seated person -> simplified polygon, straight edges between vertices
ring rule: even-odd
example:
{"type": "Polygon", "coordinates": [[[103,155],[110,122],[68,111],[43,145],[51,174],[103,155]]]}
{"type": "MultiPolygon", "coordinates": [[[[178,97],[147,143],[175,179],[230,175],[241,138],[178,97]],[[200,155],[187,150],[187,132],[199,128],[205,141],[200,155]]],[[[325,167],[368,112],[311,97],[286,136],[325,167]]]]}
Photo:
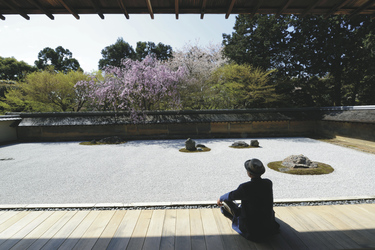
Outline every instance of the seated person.
{"type": "Polygon", "coordinates": [[[279,232],[279,225],[275,219],[275,214],[273,210],[273,195],[272,182],[268,179],[262,179],[261,175],[265,172],[265,168],[260,160],[254,158],[245,162],[245,166],[247,173],[251,180],[242,184],[235,190],[227,193],[223,195],[217,200],[217,204],[221,207],[221,210],[224,215],[232,220],[232,228],[241,235],[247,239],[253,241],[258,242],[266,240],[266,238],[279,232]],[[241,204],[240,206],[235,203],[235,200],[241,200],[241,204]]]}

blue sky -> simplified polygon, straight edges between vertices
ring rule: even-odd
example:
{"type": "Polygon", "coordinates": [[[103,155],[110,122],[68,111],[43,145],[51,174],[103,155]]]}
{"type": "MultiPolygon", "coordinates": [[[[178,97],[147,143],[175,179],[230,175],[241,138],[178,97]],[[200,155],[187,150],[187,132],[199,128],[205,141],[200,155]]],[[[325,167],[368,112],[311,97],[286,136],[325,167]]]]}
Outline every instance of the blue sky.
{"type": "Polygon", "coordinates": [[[155,15],[153,20],[149,15],[130,15],[130,19],[126,19],[124,15],[105,15],[104,21],[97,15],[80,15],[80,21],[69,15],[55,15],[55,20],[51,20],[45,15],[30,15],[29,21],[18,15],[6,15],[6,21],[0,20],[0,57],[13,57],[20,61],[24,61],[33,66],[39,51],[46,47],[55,48],[60,45],[69,50],[73,53],[73,57],[77,59],[84,71],[90,72],[98,69],[98,62],[101,57],[101,50],[107,46],[115,43],[118,37],[123,37],[125,41],[134,47],[138,41],[149,41],[171,45],[173,49],[178,49],[189,43],[197,43],[203,47],[210,43],[221,44],[223,33],[232,33],[236,15],[231,15],[227,20],[224,15],[205,15],[203,21],[198,14],[180,14],[177,21],[174,15],[155,15]]]}

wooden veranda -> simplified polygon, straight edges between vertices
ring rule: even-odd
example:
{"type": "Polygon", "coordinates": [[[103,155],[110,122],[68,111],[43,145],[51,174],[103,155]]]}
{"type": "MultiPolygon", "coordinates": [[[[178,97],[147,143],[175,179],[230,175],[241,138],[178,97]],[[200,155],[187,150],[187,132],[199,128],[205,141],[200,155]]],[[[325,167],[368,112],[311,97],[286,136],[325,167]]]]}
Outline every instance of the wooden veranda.
{"type": "Polygon", "coordinates": [[[246,240],[233,231],[229,220],[222,216],[219,209],[185,209],[139,210],[70,210],[48,211],[0,211],[0,249],[137,249],[176,249],[180,250],[187,249],[303,249],[375,249],[375,204],[357,204],[349,205],[299,206],[275,207],[276,217],[281,226],[281,233],[264,243],[255,243],[246,240]]]}

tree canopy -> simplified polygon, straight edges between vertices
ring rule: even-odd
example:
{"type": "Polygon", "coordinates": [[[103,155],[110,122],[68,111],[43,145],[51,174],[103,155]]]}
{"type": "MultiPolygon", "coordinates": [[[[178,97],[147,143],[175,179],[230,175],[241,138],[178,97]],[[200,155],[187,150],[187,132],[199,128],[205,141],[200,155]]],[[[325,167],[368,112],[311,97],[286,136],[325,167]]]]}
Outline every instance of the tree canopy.
{"type": "Polygon", "coordinates": [[[274,71],[265,71],[259,67],[255,69],[253,66],[245,64],[238,65],[240,64],[231,63],[223,66],[215,70],[212,75],[211,80],[212,87],[216,90],[216,94],[214,98],[215,108],[243,109],[248,108],[263,108],[272,107],[273,103],[278,100],[278,96],[275,91],[275,86],[270,80],[269,75],[274,71]]]}
{"type": "Polygon", "coordinates": [[[224,55],[226,56],[238,64],[245,64],[252,65],[257,68],[259,67],[265,70],[283,67],[288,56],[287,47],[289,36],[289,32],[288,30],[291,24],[291,17],[289,16],[261,15],[256,15],[253,17],[250,15],[237,15],[234,27],[234,32],[231,34],[223,34],[224,55]]]}
{"type": "MultiPolygon", "coordinates": [[[[265,69],[278,69],[272,76],[277,84],[276,88],[278,92],[286,97],[298,93],[308,96],[305,103],[298,103],[303,106],[310,105],[314,106],[329,105],[350,105],[375,103],[374,99],[370,101],[367,93],[374,95],[374,66],[373,33],[375,22],[368,16],[359,16],[351,19],[343,15],[337,15],[326,18],[314,15],[305,17],[291,16],[257,15],[252,18],[248,15],[239,15],[236,19],[233,34],[223,34],[224,55],[238,64],[248,64],[265,69]],[[311,93],[316,87],[310,85],[318,83],[317,82],[325,84],[318,84],[320,93],[324,96],[328,94],[329,98],[313,98],[311,93]],[[321,78],[318,82],[316,77],[321,78]]],[[[295,105],[292,100],[283,103],[284,106],[295,105]]]]}
{"type": "Polygon", "coordinates": [[[172,57],[172,47],[169,45],[164,45],[163,43],[159,43],[156,45],[152,42],[142,42],[138,41],[136,47],[136,56],[138,60],[142,60],[148,56],[154,56],[157,58],[156,59],[164,61],[172,57]]]}
{"type": "Polygon", "coordinates": [[[128,43],[122,38],[118,38],[115,44],[110,45],[106,47],[101,51],[102,57],[99,61],[99,69],[103,69],[108,66],[121,67],[123,66],[122,61],[126,59],[141,60],[145,59],[147,55],[148,56],[153,56],[160,60],[166,60],[172,56],[172,47],[168,45],[164,45],[163,43],[158,43],[156,46],[154,42],[137,42],[135,49],[128,43]]]}
{"type": "Polygon", "coordinates": [[[0,80],[8,80],[19,81],[24,79],[26,75],[27,74],[31,72],[36,71],[36,68],[30,65],[23,61],[19,61],[12,57],[5,58],[0,56],[0,80]]]}
{"type": "Polygon", "coordinates": [[[56,47],[58,48],[53,49],[49,47],[47,47],[42,50],[38,53],[38,60],[35,61],[35,64],[38,69],[44,70],[49,67],[53,66],[53,68],[57,71],[61,71],[65,73],[66,73],[71,70],[75,71],[79,70],[83,71],[82,70],[78,61],[78,60],[72,57],[72,53],[67,49],[65,49],[61,46],[56,47]]]}
{"type": "Polygon", "coordinates": [[[5,111],[18,112],[22,111],[37,112],[50,112],[54,111],[58,112],[73,111],[79,111],[83,105],[80,94],[74,86],[78,81],[88,79],[89,76],[80,71],[70,71],[66,73],[49,70],[44,71],[36,72],[27,75],[24,82],[20,82],[17,84],[5,94],[5,98],[1,100],[0,105],[5,111]]]}

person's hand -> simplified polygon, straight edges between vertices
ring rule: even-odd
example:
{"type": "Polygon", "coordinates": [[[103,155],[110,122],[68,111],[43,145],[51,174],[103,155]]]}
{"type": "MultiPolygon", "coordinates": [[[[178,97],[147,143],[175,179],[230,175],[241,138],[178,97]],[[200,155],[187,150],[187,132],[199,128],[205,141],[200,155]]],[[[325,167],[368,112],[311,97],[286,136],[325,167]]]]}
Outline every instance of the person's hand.
{"type": "Polygon", "coordinates": [[[221,201],[220,202],[220,197],[217,201],[217,205],[220,207],[223,205],[221,201]]]}

